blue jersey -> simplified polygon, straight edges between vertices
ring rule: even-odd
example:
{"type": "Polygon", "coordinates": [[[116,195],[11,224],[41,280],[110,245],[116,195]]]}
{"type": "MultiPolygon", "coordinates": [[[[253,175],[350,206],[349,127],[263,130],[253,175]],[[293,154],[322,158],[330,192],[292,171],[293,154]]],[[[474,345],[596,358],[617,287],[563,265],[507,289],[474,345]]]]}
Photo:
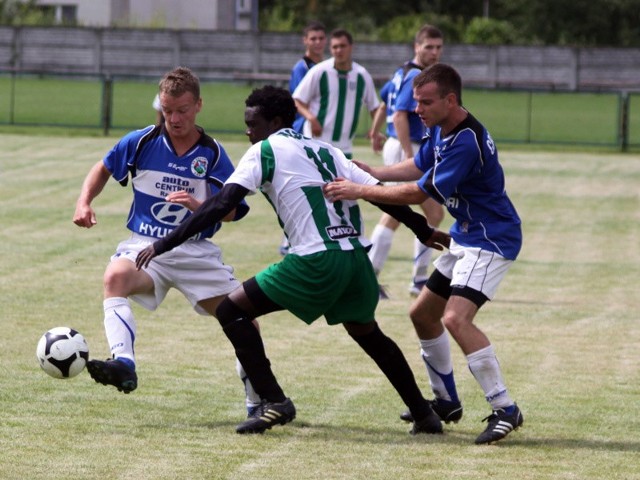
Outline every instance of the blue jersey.
{"type": "MultiPolygon", "coordinates": [[[[235,169],[221,145],[202,131],[199,141],[183,156],[177,156],[168,136],[164,134],[164,126],[149,126],[144,129],[131,132],[124,136],[107,154],[103,160],[105,166],[114,178],[125,186],[130,172],[132,177],[133,199],[127,222],[127,228],[135,233],[156,238],[162,238],[190,215],[190,211],[181,205],[167,202],[165,198],[170,192],[184,190],[202,202],[217,192],[235,169]]],[[[217,223],[199,234],[195,239],[210,238],[221,226],[217,223]]],[[[236,219],[242,218],[248,211],[248,207],[245,203],[237,210],[236,219]]]]}
{"type": "MultiPolygon", "coordinates": [[[[308,57],[305,56],[296,63],[292,69],[289,84],[289,89],[290,93],[293,93],[298,85],[311,67],[313,67],[316,63],[308,57]]],[[[297,113],[293,124],[293,128],[297,133],[302,133],[305,118],[297,113]]]]}
{"type": "Polygon", "coordinates": [[[409,127],[410,140],[415,143],[420,142],[425,132],[425,128],[419,117],[415,112],[416,102],[413,97],[413,78],[421,72],[421,68],[412,62],[408,62],[397,70],[392,78],[383,88],[380,93],[386,103],[387,125],[387,136],[397,138],[397,134],[393,122],[393,116],[396,111],[404,111],[408,112],[409,127]],[[382,96],[384,94],[388,95],[386,99],[382,96]]]}
{"type": "Polygon", "coordinates": [[[418,183],[419,187],[438,202],[445,205],[455,221],[450,230],[451,237],[460,245],[486,249],[497,253],[510,260],[515,260],[521,248],[522,242],[521,221],[505,190],[505,181],[503,169],[499,163],[497,149],[489,133],[478,120],[468,113],[467,118],[462,122],[445,138],[441,138],[440,127],[429,129],[414,160],[417,167],[425,173],[418,183]]]}

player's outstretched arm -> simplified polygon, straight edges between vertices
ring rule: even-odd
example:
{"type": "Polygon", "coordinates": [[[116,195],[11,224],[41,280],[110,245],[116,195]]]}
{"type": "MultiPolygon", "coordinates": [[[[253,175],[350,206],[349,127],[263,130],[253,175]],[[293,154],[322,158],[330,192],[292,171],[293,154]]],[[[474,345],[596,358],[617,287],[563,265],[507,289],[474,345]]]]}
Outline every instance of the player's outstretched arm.
{"type": "Polygon", "coordinates": [[[167,236],[158,240],[141,251],[136,258],[136,267],[140,269],[147,266],[154,257],[174,248],[201,231],[225,218],[228,214],[240,204],[249,191],[245,188],[237,184],[225,184],[219,193],[207,199],[194,213],[167,236]]]}
{"type": "Polygon", "coordinates": [[[323,192],[330,201],[363,199],[368,201],[388,204],[393,205],[401,205],[420,204],[428,198],[428,195],[423,191],[414,183],[390,186],[374,185],[366,185],[352,182],[338,176],[334,181],[324,185],[323,192]]]}
{"type": "Polygon", "coordinates": [[[80,195],[77,201],[73,219],[74,224],[80,227],[90,228],[97,223],[95,212],[91,207],[91,203],[100,193],[103,189],[111,175],[102,161],[98,161],[92,168],[87,175],[83,183],[80,195]]]}

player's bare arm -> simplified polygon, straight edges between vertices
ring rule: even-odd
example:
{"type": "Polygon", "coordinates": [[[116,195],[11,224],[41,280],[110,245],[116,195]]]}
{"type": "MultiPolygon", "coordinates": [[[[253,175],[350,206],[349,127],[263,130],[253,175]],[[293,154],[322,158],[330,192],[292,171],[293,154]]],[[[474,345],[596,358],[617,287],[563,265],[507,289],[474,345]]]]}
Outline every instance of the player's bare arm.
{"type": "Polygon", "coordinates": [[[297,99],[294,99],[295,103],[297,109],[299,114],[303,116],[306,120],[310,122],[311,130],[313,136],[317,137],[322,134],[322,126],[315,115],[310,111],[308,104],[305,103],[297,99]]]}
{"type": "Polygon", "coordinates": [[[386,139],[385,135],[380,132],[381,128],[386,120],[386,105],[383,101],[377,109],[372,112],[372,125],[367,135],[371,142],[372,148],[375,153],[381,152],[384,143],[386,139]]]}
{"type": "Polygon", "coordinates": [[[80,195],[77,201],[73,221],[78,227],[90,228],[95,225],[97,221],[95,213],[91,206],[91,202],[100,194],[110,177],[110,173],[104,165],[102,161],[98,161],[91,169],[84,180],[80,195]]]}
{"type": "Polygon", "coordinates": [[[397,138],[401,145],[404,154],[404,158],[408,159],[413,157],[413,148],[410,137],[410,129],[408,112],[403,110],[397,110],[393,116],[393,122],[395,130],[396,130],[397,138]]]}
{"type": "Polygon", "coordinates": [[[421,204],[429,196],[414,183],[390,186],[374,185],[366,185],[355,183],[340,177],[334,181],[326,184],[323,191],[326,197],[333,201],[344,200],[352,200],[363,199],[371,202],[382,203],[392,205],[402,205],[421,204]]]}
{"type": "Polygon", "coordinates": [[[416,166],[412,158],[409,158],[399,163],[387,166],[370,166],[367,168],[362,168],[361,163],[357,163],[361,168],[371,174],[375,178],[383,182],[386,181],[412,181],[420,179],[424,173],[416,166]]]}

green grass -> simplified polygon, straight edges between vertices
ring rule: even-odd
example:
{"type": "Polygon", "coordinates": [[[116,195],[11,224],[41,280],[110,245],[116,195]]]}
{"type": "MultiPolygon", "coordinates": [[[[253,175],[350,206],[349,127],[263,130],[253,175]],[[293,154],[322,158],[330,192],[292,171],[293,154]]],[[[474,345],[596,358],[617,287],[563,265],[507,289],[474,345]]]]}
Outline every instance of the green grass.
{"type": "MultiPolygon", "coordinates": [[[[498,143],[551,144],[596,147],[617,147],[619,143],[619,95],[614,93],[589,94],[585,93],[506,91],[467,89],[463,95],[464,103],[488,128],[498,143]]],[[[25,75],[16,77],[15,84],[9,76],[0,76],[0,90],[9,94],[0,97],[0,131],[17,133],[26,126],[74,128],[81,135],[102,133],[102,102],[103,87],[98,78],[86,78],[25,75]]],[[[244,129],[243,102],[253,87],[245,84],[226,82],[202,81],[203,109],[197,120],[207,131],[218,134],[242,133],[244,129]]],[[[113,82],[112,115],[109,131],[116,134],[153,123],[156,117],[151,104],[157,88],[157,80],[149,78],[129,79],[114,77],[113,82]]],[[[637,106],[638,93],[630,96],[629,133],[629,145],[640,148],[640,110],[637,106]]],[[[362,141],[371,123],[370,116],[363,111],[357,135],[362,141]]]]}
{"type": "MultiPolygon", "coordinates": [[[[95,203],[99,225],[82,231],[71,223],[76,198],[86,171],[116,142],[111,138],[0,135],[0,202],[2,206],[0,282],[2,345],[0,352],[0,479],[379,479],[512,479],[529,480],[640,479],[640,385],[637,280],[640,276],[640,253],[637,247],[640,230],[640,161],[631,155],[501,150],[509,191],[524,220],[525,246],[493,302],[483,307],[476,320],[495,345],[510,391],[524,412],[525,426],[495,446],[473,446],[489,409],[458,348],[453,344],[455,372],[466,413],[459,424],[446,426],[444,435],[411,437],[397,416],[405,407],[377,369],[339,327],[329,327],[321,320],[309,327],[286,313],[271,314],[261,320],[263,337],[277,377],[299,409],[296,421],[258,436],[238,436],[233,429],[244,418],[243,393],[235,373],[232,349],[215,320],[196,315],[178,293],[172,292],[156,313],[134,307],[138,323],[137,351],[140,385],[130,396],[93,383],[86,372],[71,380],[50,379],[37,365],[34,352],[41,333],[54,326],[71,325],[86,336],[93,357],[106,358],[108,352],[102,325],[102,272],[118,241],[126,237],[124,226],[130,192],[111,181],[95,203]]],[[[377,307],[380,325],[403,349],[426,395],[429,388],[407,312],[412,241],[405,228],[397,232],[390,258],[380,277],[393,297],[377,307]]],[[[281,234],[270,206],[259,195],[248,199],[253,210],[245,220],[224,227],[217,237],[226,258],[243,280],[279,258],[276,251],[281,234]]],[[[248,142],[223,142],[235,160],[247,148],[248,142]]],[[[369,233],[381,213],[366,204],[363,208],[369,233]]],[[[366,148],[357,148],[356,157],[379,162],[366,148]]]]}

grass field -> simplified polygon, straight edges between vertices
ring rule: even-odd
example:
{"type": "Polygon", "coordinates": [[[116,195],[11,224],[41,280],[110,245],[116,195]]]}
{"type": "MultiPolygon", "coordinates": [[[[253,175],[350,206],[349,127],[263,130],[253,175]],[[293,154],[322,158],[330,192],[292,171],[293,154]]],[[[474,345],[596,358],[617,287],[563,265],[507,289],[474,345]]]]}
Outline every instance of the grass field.
{"type": "MultiPolygon", "coordinates": [[[[444,435],[411,437],[398,417],[404,406],[378,370],[339,327],[330,328],[320,320],[309,327],[284,312],[262,318],[262,332],[276,375],[299,409],[295,422],[257,436],[237,436],[233,427],[244,418],[243,393],[235,373],[232,349],[214,319],[197,316],[175,291],[154,314],[134,306],[138,321],[139,389],[128,396],[94,383],[85,371],[72,380],[53,380],[38,368],[34,353],[39,336],[52,326],[69,325],[86,335],[93,357],[106,358],[108,351],[103,332],[101,286],[103,269],[117,242],[126,236],[124,225],[130,193],[112,181],[95,202],[99,224],[91,230],[81,230],[71,223],[77,193],[86,172],[114,142],[113,138],[57,138],[42,136],[0,135],[0,202],[2,209],[0,284],[2,338],[0,356],[0,479],[404,479],[510,479],[529,480],[640,479],[640,331],[637,284],[640,273],[640,159],[627,155],[501,150],[509,191],[523,219],[526,244],[494,301],[482,308],[477,321],[494,342],[510,391],[524,412],[525,426],[494,446],[472,445],[490,411],[459,350],[454,346],[454,366],[466,414],[458,425],[446,425],[444,435]]],[[[411,240],[406,230],[399,231],[380,281],[389,286],[392,299],[379,304],[377,317],[382,327],[403,349],[426,395],[429,387],[408,316],[411,240]]],[[[216,239],[242,280],[278,258],[277,249],[281,234],[270,207],[259,195],[250,199],[252,213],[240,223],[225,226],[216,239]]],[[[365,204],[364,211],[369,233],[379,217],[379,211],[365,204]]],[[[234,160],[249,144],[224,142],[234,160]]],[[[378,162],[368,149],[357,148],[356,157],[378,162]]]]}
{"type": "MultiPolygon", "coordinates": [[[[463,99],[465,106],[485,124],[497,142],[591,146],[615,149],[619,144],[620,102],[619,93],[587,93],[508,91],[465,89],[463,99]]],[[[9,76],[0,76],[0,92],[8,92],[0,98],[0,128],[5,130],[10,126],[71,127],[96,134],[102,133],[102,104],[103,86],[97,78],[85,79],[44,76],[20,76],[14,81],[9,76]]],[[[205,81],[202,85],[203,109],[197,120],[208,132],[225,133],[240,133],[244,131],[243,104],[252,86],[238,83],[205,81]]],[[[156,116],[150,105],[157,90],[157,80],[148,78],[132,79],[114,78],[110,130],[114,134],[152,123],[156,116]]],[[[640,94],[636,93],[630,96],[628,144],[633,148],[640,147],[640,109],[637,104],[640,94]]],[[[358,130],[358,137],[363,139],[371,123],[369,115],[364,112],[358,130]]]]}

